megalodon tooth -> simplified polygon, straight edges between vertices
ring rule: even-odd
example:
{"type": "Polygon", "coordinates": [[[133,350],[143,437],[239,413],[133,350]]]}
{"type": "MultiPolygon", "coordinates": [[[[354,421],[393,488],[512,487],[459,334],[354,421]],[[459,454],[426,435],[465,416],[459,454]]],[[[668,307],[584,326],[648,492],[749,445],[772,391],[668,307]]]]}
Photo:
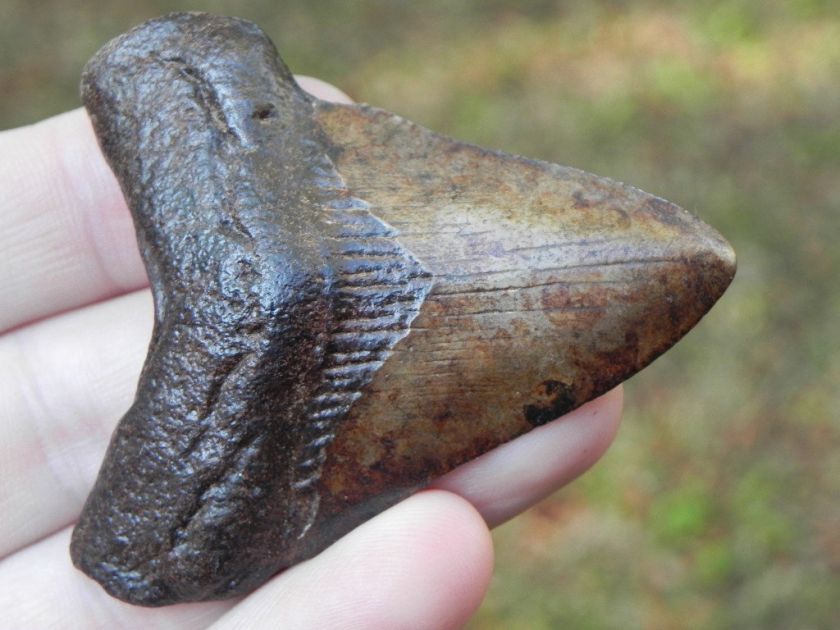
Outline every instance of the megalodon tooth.
{"type": "Polygon", "coordinates": [[[84,72],[81,91],[100,143],[129,203],[155,299],[155,326],[134,402],[115,431],[98,477],[71,538],[72,561],[116,597],[144,606],[223,598],[250,591],[281,570],[317,553],[352,528],[462,463],[604,393],[650,363],[691,329],[723,293],[736,272],[733,250],[717,232],[674,204],[629,186],[581,171],[463,144],[371,106],[326,103],[303,93],[261,29],[239,19],[192,13],[154,19],[111,41],[92,58],[84,72]]]}

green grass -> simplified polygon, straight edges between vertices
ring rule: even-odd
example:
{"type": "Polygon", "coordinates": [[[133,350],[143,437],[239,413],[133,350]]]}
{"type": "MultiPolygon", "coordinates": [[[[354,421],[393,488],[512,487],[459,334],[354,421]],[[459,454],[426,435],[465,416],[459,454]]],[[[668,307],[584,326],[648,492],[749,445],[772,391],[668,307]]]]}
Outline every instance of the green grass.
{"type": "Polygon", "coordinates": [[[8,0],[0,8],[0,126],[17,126],[77,105],[76,85],[82,64],[107,38],[148,17],[173,8],[202,8],[254,18],[270,33],[293,70],[320,76],[347,89],[355,98],[386,107],[451,135],[518,153],[573,165],[637,185],[692,209],[730,238],[739,255],[739,276],[720,304],[682,343],[628,384],[628,416],[616,444],[602,463],[581,480],[497,532],[498,571],[488,599],[473,622],[473,628],[836,628],[840,581],[838,417],[840,413],[840,14],[831,0],[696,2],[416,2],[251,2],[173,2],[91,3],[71,8],[69,3],[8,0]]]}

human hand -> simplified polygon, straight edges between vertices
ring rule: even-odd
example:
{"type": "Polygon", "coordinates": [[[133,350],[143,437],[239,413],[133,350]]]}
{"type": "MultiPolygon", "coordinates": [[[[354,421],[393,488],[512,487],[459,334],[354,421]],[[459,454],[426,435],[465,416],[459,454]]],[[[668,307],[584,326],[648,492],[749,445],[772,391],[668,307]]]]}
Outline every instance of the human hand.
{"type": "MultiPolygon", "coordinates": [[[[71,565],[68,549],[71,528],[92,485],[113,426],[130,404],[152,328],[152,304],[129,213],[116,181],[100,153],[86,114],[79,109],[35,125],[0,133],[0,359],[0,608],[3,628],[201,628],[455,628],[464,624],[480,603],[490,580],[493,553],[488,528],[513,517],[582,473],[597,460],[610,443],[618,425],[623,400],[620,388],[451,472],[436,483],[357,528],[316,557],[285,571],[245,598],[151,609],[130,606],[113,598],[71,565]]],[[[344,101],[348,98],[330,85],[303,77],[300,85],[322,99],[344,101]]]]}

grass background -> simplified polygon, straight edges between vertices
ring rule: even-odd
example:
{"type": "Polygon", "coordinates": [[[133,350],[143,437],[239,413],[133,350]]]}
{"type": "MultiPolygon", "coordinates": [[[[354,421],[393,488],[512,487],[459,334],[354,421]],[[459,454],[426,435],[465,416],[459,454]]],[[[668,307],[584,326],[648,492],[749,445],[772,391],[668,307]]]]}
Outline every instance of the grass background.
{"type": "Polygon", "coordinates": [[[739,255],[739,273],[731,289],[697,330],[628,385],[627,418],[616,443],[598,468],[528,513],[496,531],[498,566],[492,589],[471,628],[828,628],[840,626],[840,452],[840,83],[840,8],[832,0],[635,1],[372,1],[196,2],[136,0],[130,3],[61,0],[0,0],[0,128],[25,124],[78,105],[77,82],[83,62],[106,40],[142,20],[171,10],[202,9],[252,18],[271,35],[292,70],[333,81],[356,99],[385,107],[447,134],[492,147],[575,166],[637,185],[694,211],[729,237],[739,255]]]}

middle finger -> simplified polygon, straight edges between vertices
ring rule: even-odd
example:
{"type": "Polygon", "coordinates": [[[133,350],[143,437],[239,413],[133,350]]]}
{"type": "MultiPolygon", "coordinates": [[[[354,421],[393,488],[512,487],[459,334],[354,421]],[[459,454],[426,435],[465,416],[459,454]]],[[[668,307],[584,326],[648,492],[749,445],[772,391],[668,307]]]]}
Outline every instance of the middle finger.
{"type": "MultiPolygon", "coordinates": [[[[115,424],[131,402],[152,327],[152,302],[145,290],[57,317],[0,337],[0,459],[6,471],[0,477],[0,513],[7,515],[0,522],[0,557],[73,522],[79,514],[115,424]]],[[[559,422],[549,423],[452,472],[437,484],[472,501],[490,524],[506,520],[582,472],[599,457],[613,436],[621,408],[620,393],[613,393],[569,413],[559,422]]]]}

